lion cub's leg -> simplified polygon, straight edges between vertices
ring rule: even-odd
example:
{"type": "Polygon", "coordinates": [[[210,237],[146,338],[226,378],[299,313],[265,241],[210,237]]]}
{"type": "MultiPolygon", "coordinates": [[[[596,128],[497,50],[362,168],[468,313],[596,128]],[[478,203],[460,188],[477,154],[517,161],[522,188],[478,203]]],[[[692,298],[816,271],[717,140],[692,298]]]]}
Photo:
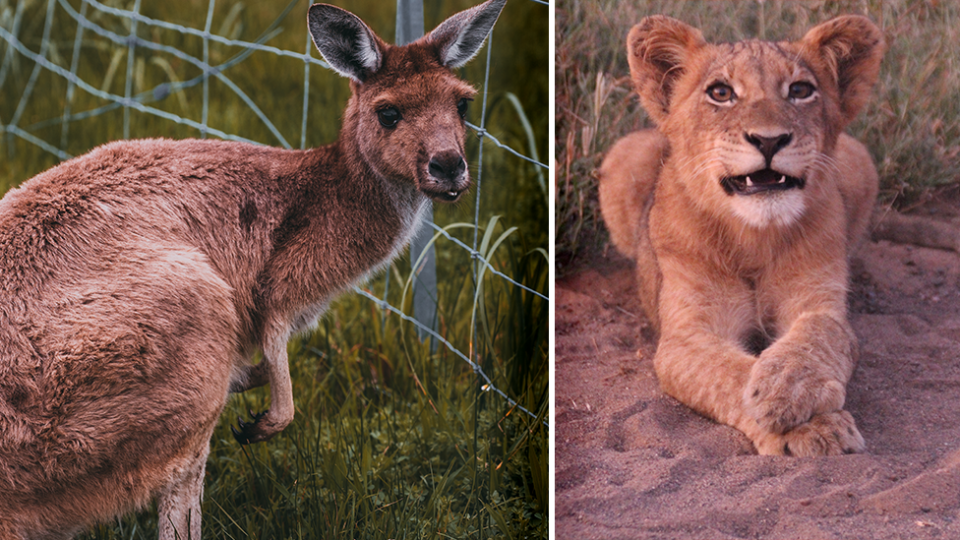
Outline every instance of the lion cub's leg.
{"type": "Polygon", "coordinates": [[[659,305],[662,328],[654,363],[659,382],[665,392],[701,413],[718,421],[738,428],[753,439],[761,433],[759,427],[745,411],[742,396],[757,358],[745,351],[740,342],[741,336],[748,332],[753,320],[750,291],[741,281],[711,275],[704,265],[693,263],[666,254],[661,257],[663,281],[659,305]]]}
{"type": "Polygon", "coordinates": [[[846,321],[839,317],[824,313],[805,313],[794,322],[786,334],[762,352],[753,368],[743,396],[747,411],[763,429],[782,434],[810,420],[815,414],[839,411],[844,405],[846,384],[852,374],[857,353],[856,338],[846,321]]]}
{"type": "Polygon", "coordinates": [[[607,154],[600,168],[599,196],[602,214],[613,243],[621,253],[633,259],[636,255],[637,240],[641,227],[649,215],[648,202],[651,198],[667,147],[666,139],[656,130],[649,129],[631,133],[618,140],[607,154]]]}
{"type": "Polygon", "coordinates": [[[638,281],[643,308],[654,327],[658,327],[657,306],[657,297],[660,284],[660,272],[650,240],[648,223],[654,188],[668,150],[667,141],[658,130],[642,130],[622,137],[608,153],[601,166],[599,177],[599,190],[601,211],[612,240],[618,251],[636,261],[638,281]]]}
{"type": "Polygon", "coordinates": [[[804,456],[858,452],[865,447],[849,413],[842,411],[845,384],[852,371],[855,342],[847,325],[809,314],[796,317],[796,324],[757,358],[746,350],[742,341],[756,323],[756,293],[740,280],[719,275],[708,267],[665,254],[659,259],[663,269],[663,286],[660,299],[662,331],[654,364],[663,390],[703,414],[741,430],[749,437],[760,453],[804,456]]]}
{"type": "Polygon", "coordinates": [[[785,257],[766,270],[766,281],[761,283],[763,301],[776,308],[774,320],[778,337],[774,343],[761,353],[742,396],[748,413],[762,429],[777,434],[784,434],[811,420],[817,414],[837,412],[843,408],[847,383],[853,372],[858,354],[857,339],[846,318],[846,293],[847,271],[845,250],[838,249],[833,254],[819,259],[812,255],[801,257],[785,257]],[[801,261],[810,261],[805,266],[801,261]]]}

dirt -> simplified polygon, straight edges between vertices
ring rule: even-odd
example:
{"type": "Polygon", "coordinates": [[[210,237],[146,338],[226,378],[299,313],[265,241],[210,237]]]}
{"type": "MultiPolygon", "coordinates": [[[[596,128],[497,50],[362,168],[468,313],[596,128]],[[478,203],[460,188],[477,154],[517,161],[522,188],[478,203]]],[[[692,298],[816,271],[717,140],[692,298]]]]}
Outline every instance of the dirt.
{"type": "MultiPolygon", "coordinates": [[[[847,405],[867,443],[867,453],[846,456],[807,458],[757,456],[745,435],[700,416],[660,391],[652,364],[656,342],[637,297],[633,264],[612,251],[593,257],[590,265],[556,282],[556,530],[558,538],[651,539],[840,539],[960,538],[960,255],[954,251],[911,246],[883,240],[867,242],[853,259],[849,317],[861,343],[861,360],[848,386],[847,405]]],[[[958,197],[944,197],[915,212],[960,229],[958,197]]]]}

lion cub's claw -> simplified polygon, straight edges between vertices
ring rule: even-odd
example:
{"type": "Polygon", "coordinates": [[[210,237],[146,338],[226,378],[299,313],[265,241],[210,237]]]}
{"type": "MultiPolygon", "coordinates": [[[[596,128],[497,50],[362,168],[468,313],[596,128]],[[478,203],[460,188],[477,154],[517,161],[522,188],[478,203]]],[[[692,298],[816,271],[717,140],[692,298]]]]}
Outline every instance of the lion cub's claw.
{"type": "Polygon", "coordinates": [[[814,415],[811,420],[782,435],[770,433],[755,442],[759,453],[765,455],[783,455],[799,457],[808,457],[859,453],[865,451],[865,443],[855,424],[853,417],[846,410],[814,415]]]}

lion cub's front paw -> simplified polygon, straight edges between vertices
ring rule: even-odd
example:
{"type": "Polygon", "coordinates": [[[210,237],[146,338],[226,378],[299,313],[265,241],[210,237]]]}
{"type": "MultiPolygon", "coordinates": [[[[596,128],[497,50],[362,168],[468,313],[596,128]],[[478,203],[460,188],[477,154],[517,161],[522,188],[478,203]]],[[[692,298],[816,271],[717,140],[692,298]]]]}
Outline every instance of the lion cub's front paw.
{"type": "Polygon", "coordinates": [[[855,424],[853,417],[846,410],[814,415],[809,421],[784,434],[769,433],[754,441],[759,453],[763,455],[783,455],[805,457],[858,453],[865,451],[865,443],[855,424]]]}
{"type": "Polygon", "coordinates": [[[754,418],[764,430],[782,434],[810,420],[816,414],[842,410],[845,399],[845,386],[838,381],[820,374],[814,367],[795,361],[784,361],[779,358],[762,357],[753,367],[750,378],[744,390],[743,401],[747,414],[754,418]]]}

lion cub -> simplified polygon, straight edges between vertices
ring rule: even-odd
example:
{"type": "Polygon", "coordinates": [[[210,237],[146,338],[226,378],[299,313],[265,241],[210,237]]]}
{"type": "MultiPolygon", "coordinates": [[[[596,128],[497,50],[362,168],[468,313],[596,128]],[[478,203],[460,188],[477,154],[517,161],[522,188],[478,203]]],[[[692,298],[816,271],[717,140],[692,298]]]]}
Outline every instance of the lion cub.
{"type": "Polygon", "coordinates": [[[629,32],[627,47],[631,75],[642,104],[658,128],[633,133],[618,141],[601,166],[600,197],[602,212],[616,248],[636,260],[641,302],[660,335],[654,365],[664,391],[703,414],[745,432],[760,453],[806,456],[860,452],[865,445],[851,415],[843,410],[846,386],[858,356],[857,338],[847,320],[848,256],[865,232],[878,189],[877,172],[865,147],[842,131],[864,105],[877,78],[884,47],[882,32],[865,17],[843,16],[814,27],[798,42],[747,41],[730,44],[706,44],[700,31],[667,16],[646,17],[629,32]]]}

